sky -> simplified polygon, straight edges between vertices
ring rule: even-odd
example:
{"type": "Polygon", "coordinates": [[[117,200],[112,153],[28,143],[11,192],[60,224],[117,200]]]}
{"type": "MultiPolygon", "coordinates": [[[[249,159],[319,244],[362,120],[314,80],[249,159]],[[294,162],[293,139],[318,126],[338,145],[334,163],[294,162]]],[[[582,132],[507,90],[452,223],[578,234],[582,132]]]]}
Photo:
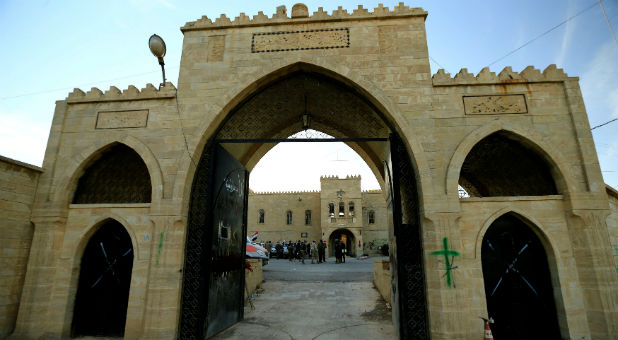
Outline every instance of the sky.
{"type": "MultiPolygon", "coordinates": [[[[177,84],[183,36],[179,28],[189,21],[194,21],[204,15],[214,19],[224,13],[232,19],[242,12],[251,17],[261,11],[271,17],[278,5],[286,5],[289,11],[295,2],[247,1],[232,0],[222,1],[127,0],[89,1],[0,0],[0,80],[0,155],[38,166],[42,163],[56,100],[63,100],[75,87],[87,91],[93,86],[105,91],[112,85],[125,90],[130,84],[142,89],[148,82],[156,85],[161,82],[160,67],[148,49],[147,40],[154,32],[164,38],[167,46],[166,73],[168,81],[177,84]]],[[[551,64],[556,64],[571,76],[578,76],[591,127],[618,117],[618,49],[610,28],[618,33],[618,0],[603,0],[609,25],[598,0],[534,0],[504,1],[419,0],[405,2],[409,7],[420,7],[429,12],[426,27],[432,75],[442,67],[453,76],[463,67],[476,75],[483,67],[490,66],[491,71],[498,73],[507,65],[517,72],[530,65],[542,70],[551,64]],[[555,27],[570,18],[568,23],[555,27]]],[[[362,174],[364,189],[377,189],[377,182],[360,157],[344,145],[298,146],[290,152],[290,146],[279,145],[263,158],[252,173],[250,186],[255,190],[319,190],[319,174],[362,174]],[[282,162],[300,151],[306,155],[311,155],[315,169],[282,169],[282,162]],[[284,178],[283,174],[291,172],[304,179],[284,178]]],[[[618,121],[592,130],[604,180],[618,189],[618,121]]],[[[379,2],[359,0],[305,1],[311,13],[321,7],[330,12],[340,6],[350,12],[360,4],[372,11],[379,2]]],[[[383,1],[384,6],[393,8],[397,1],[383,1]]]]}

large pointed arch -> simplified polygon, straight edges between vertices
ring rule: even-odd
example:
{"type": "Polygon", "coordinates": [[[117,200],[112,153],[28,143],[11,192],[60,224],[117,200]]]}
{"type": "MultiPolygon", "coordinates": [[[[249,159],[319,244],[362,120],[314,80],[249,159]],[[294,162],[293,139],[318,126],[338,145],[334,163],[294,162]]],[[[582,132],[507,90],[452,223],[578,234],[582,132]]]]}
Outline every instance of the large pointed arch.
{"type": "MultiPolygon", "coordinates": [[[[399,136],[411,156],[411,160],[419,179],[419,188],[423,188],[423,195],[429,195],[433,190],[433,183],[428,164],[419,142],[411,131],[410,125],[400,108],[377,86],[357,72],[341,64],[331,64],[320,58],[311,58],[303,56],[294,62],[284,64],[280,63],[273,63],[270,68],[261,68],[253,73],[242,73],[236,83],[231,86],[225,95],[218,97],[208,105],[209,110],[217,115],[205,114],[195,131],[198,137],[195,143],[189,141],[188,150],[179,161],[179,173],[186,173],[188,176],[179,176],[174,184],[173,191],[173,196],[183,200],[183,206],[187,207],[195,174],[197,163],[204,150],[208,141],[213,138],[219,128],[234,109],[253,95],[268,86],[274,81],[298,71],[308,71],[323,75],[346,85],[371,103],[399,136]]],[[[368,165],[376,173],[381,166],[368,165]]],[[[183,103],[182,98],[178,98],[182,113],[183,103]]],[[[368,164],[373,160],[367,159],[368,164]]],[[[361,151],[360,156],[365,157],[361,151]]],[[[354,149],[359,147],[350,146],[354,149]]]]}
{"type": "Polygon", "coordinates": [[[573,176],[566,166],[566,159],[560,152],[548,139],[532,129],[525,130],[503,121],[496,120],[469,133],[459,144],[450,159],[446,174],[445,183],[446,194],[450,196],[457,196],[461,169],[466,158],[474,146],[485,138],[496,133],[503,133],[532,149],[535,152],[549,165],[551,173],[559,194],[567,194],[577,189],[573,180],[573,176]]]}

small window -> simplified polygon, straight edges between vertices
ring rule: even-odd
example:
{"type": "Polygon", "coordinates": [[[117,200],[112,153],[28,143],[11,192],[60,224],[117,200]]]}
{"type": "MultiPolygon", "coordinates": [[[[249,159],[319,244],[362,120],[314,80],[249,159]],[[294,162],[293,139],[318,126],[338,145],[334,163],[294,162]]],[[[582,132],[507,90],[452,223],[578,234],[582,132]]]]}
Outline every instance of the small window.
{"type": "Polygon", "coordinates": [[[260,224],[264,224],[264,210],[262,209],[261,208],[258,212],[258,223],[260,224]]]}
{"type": "Polygon", "coordinates": [[[287,225],[291,225],[292,223],[292,212],[288,210],[286,214],[286,223],[287,225]]]}
{"type": "Polygon", "coordinates": [[[312,223],[312,221],[311,210],[306,210],[305,213],[305,225],[311,225],[312,223]]]}
{"type": "Polygon", "coordinates": [[[348,211],[350,216],[353,216],[354,214],[354,202],[349,202],[348,207],[348,211]]]}
{"type": "Polygon", "coordinates": [[[339,202],[339,216],[342,217],[345,215],[345,206],[344,202],[339,202]]]}
{"type": "Polygon", "coordinates": [[[374,224],[375,222],[375,213],[372,209],[370,212],[369,210],[368,217],[368,223],[370,224],[374,224]]]}
{"type": "Polygon", "coordinates": [[[335,211],[335,206],[333,202],[330,202],[329,205],[329,215],[330,217],[334,217],[335,211]]]}

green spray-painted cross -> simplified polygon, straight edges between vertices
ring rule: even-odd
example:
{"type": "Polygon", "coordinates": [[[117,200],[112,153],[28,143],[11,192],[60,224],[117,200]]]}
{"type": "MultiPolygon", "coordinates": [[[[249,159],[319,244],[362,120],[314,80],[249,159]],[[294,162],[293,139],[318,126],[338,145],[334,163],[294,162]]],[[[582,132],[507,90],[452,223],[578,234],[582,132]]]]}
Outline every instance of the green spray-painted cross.
{"type": "Polygon", "coordinates": [[[443,255],[445,260],[446,270],[447,285],[450,287],[452,283],[451,274],[451,270],[453,269],[449,260],[449,256],[458,256],[461,254],[460,253],[454,250],[449,250],[448,247],[448,238],[444,236],[443,241],[443,250],[442,250],[431,252],[431,255],[443,255]]]}

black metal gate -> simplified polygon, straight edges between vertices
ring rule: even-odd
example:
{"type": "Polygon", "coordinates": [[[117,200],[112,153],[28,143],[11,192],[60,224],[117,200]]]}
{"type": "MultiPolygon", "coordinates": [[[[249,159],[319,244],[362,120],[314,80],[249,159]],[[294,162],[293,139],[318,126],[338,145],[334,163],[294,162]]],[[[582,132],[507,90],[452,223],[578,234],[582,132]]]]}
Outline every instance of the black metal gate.
{"type": "Polygon", "coordinates": [[[248,191],[248,170],[222,147],[217,144],[208,149],[198,166],[189,215],[189,226],[185,264],[185,277],[183,285],[182,310],[179,339],[205,339],[243,319],[244,289],[244,264],[246,237],[246,222],[248,191]]]}
{"type": "Polygon", "coordinates": [[[429,328],[423,255],[422,236],[420,227],[419,194],[416,183],[417,179],[405,147],[396,135],[391,135],[389,139],[390,143],[390,153],[385,162],[385,184],[389,226],[393,233],[390,237],[393,241],[390,251],[392,295],[392,305],[399,308],[393,308],[393,321],[401,339],[429,339],[429,328]]]}

